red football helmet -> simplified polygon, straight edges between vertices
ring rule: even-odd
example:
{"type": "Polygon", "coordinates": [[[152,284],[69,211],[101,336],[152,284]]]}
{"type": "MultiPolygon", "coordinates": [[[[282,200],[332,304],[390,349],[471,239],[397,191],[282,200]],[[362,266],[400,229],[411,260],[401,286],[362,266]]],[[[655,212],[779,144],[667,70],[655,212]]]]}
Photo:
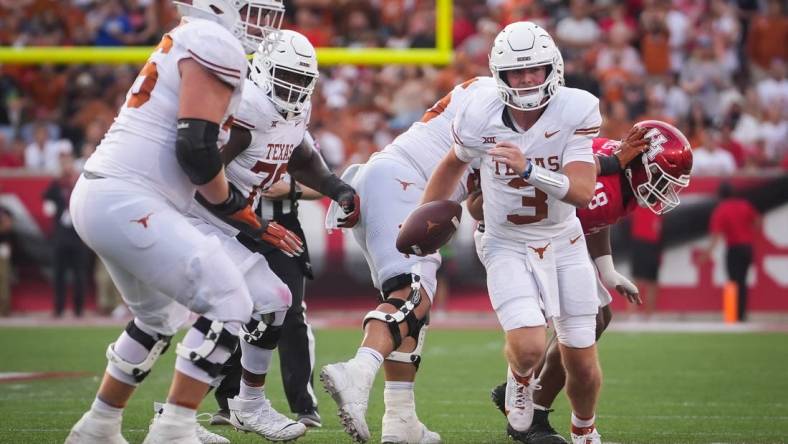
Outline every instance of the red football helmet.
{"type": "Polygon", "coordinates": [[[636,127],[646,127],[648,131],[644,137],[649,140],[649,148],[627,166],[625,173],[632,189],[640,205],[648,208],[657,214],[664,214],[680,204],[678,193],[689,184],[693,157],[690,145],[686,137],[675,127],[665,122],[654,120],[647,120],[635,124],[636,127]]]}

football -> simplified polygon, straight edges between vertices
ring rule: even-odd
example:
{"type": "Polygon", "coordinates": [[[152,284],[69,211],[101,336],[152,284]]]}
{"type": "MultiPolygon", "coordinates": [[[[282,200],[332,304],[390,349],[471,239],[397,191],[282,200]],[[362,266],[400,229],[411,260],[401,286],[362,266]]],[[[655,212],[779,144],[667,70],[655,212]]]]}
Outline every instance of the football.
{"type": "Polygon", "coordinates": [[[396,242],[397,250],[405,254],[413,254],[418,255],[429,254],[436,251],[449,241],[459,226],[462,210],[461,205],[455,201],[447,200],[428,202],[414,209],[402,224],[396,242]]]}

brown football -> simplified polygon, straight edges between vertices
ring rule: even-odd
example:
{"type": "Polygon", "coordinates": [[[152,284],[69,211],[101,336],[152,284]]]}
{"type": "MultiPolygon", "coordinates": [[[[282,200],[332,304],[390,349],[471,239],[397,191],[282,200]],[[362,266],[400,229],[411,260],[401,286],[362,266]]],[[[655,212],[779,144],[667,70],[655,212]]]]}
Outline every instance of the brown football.
{"type": "Polygon", "coordinates": [[[428,254],[436,251],[449,241],[459,226],[462,210],[461,205],[454,201],[448,200],[428,202],[414,209],[402,224],[396,242],[397,250],[405,254],[413,254],[417,255],[428,254]]]}

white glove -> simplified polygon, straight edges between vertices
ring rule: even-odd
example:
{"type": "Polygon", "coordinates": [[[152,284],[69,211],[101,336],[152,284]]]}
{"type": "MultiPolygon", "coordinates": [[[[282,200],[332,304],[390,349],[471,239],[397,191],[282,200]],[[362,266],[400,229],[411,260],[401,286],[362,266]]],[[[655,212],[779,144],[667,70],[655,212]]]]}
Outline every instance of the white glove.
{"type": "Polygon", "coordinates": [[[603,284],[607,287],[615,288],[617,292],[628,299],[630,303],[642,304],[638,289],[630,280],[615,270],[612,255],[604,255],[594,259],[598,272],[603,284]]]}

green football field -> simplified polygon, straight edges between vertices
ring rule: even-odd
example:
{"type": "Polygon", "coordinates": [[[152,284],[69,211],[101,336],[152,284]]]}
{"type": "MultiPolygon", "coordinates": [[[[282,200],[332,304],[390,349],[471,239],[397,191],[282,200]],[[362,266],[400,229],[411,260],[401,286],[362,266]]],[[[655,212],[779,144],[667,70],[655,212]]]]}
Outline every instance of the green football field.
{"type": "MultiPolygon", "coordinates": [[[[788,333],[743,333],[731,334],[611,333],[600,343],[600,353],[605,376],[597,424],[605,442],[646,443],[788,443],[788,333]]],[[[104,349],[119,333],[120,327],[0,328],[0,372],[88,372],[94,376],[0,383],[0,443],[62,443],[70,427],[90,405],[105,364],[104,349]]],[[[502,381],[506,371],[501,357],[502,335],[496,331],[431,330],[417,386],[418,413],[423,422],[443,436],[445,443],[485,443],[506,442],[505,419],[494,409],[489,397],[489,388],[502,381]]],[[[174,354],[171,350],[159,361],[155,370],[135,395],[124,416],[124,436],[132,443],[141,443],[152,415],[152,401],[164,399],[171,376],[174,354]]],[[[359,330],[320,330],[316,332],[318,366],[351,357],[360,338],[359,330]]],[[[309,431],[301,443],[349,443],[335,416],[335,406],[320,386],[318,390],[324,428],[309,431]]],[[[382,379],[379,375],[367,415],[373,438],[379,440],[382,409],[382,379]]],[[[275,362],[267,385],[269,397],[280,411],[287,411],[275,362]]],[[[558,430],[568,434],[569,412],[563,394],[550,417],[558,430]]],[[[211,427],[237,443],[264,442],[257,435],[241,434],[224,427],[211,427]]],[[[211,412],[217,407],[211,396],[200,411],[211,412]]]]}

